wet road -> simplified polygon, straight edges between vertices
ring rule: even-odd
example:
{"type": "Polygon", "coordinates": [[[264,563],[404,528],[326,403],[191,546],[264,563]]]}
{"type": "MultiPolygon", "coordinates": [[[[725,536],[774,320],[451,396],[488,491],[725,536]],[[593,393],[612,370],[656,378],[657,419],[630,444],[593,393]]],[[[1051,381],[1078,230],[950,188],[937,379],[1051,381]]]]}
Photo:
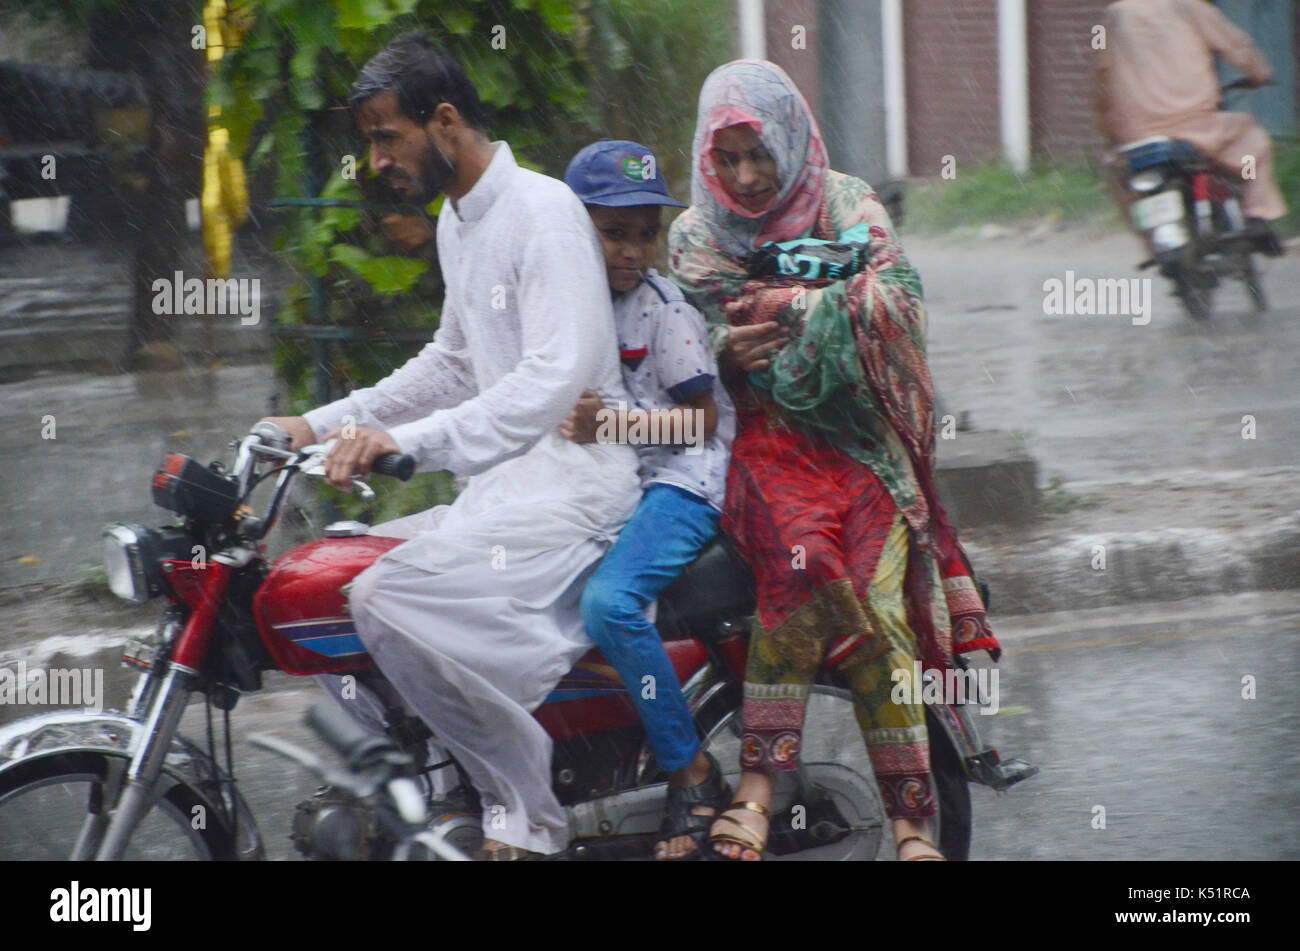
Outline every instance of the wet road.
{"type": "Polygon", "coordinates": [[[0,586],[87,574],[101,564],[99,529],[114,521],[138,521],[150,525],[166,523],[167,516],[150,499],[150,476],[167,450],[188,453],[205,463],[214,459],[230,460],[226,444],[268,411],[275,387],[268,367],[253,366],[207,371],[104,375],[51,375],[0,385],[0,522],[7,527],[0,555],[0,586]]]}
{"type": "MultiPolygon", "coordinates": [[[[972,858],[994,860],[1073,859],[1300,859],[1300,711],[1295,702],[1300,666],[1300,605],[1282,595],[1226,597],[1144,609],[1141,623],[1065,624],[1072,634],[1027,617],[1001,630],[1007,652],[1000,668],[998,715],[976,717],[977,725],[1004,757],[1020,756],[1040,767],[1040,774],[1002,795],[974,785],[972,858]],[[1255,700],[1242,698],[1242,677],[1255,677],[1255,700]],[[1094,828],[1098,807],[1104,808],[1105,828],[1094,828]]],[[[250,733],[271,732],[331,757],[301,720],[308,707],[322,696],[309,681],[269,673],[264,692],[243,698],[233,714],[235,774],[256,818],[271,859],[297,859],[288,837],[295,803],[310,796],[318,783],[305,771],[247,743],[250,733]]],[[[810,760],[836,758],[866,773],[865,753],[846,702],[814,697],[807,730],[810,760]]],[[[186,713],[181,732],[206,747],[203,707],[196,701],[186,713]]],[[[121,705],[128,689],[124,674],[111,673],[110,705],[121,705]]],[[[0,709],[0,723],[12,718],[15,708],[0,709]]],[[[64,653],[59,662],[74,666],[75,656],[64,653]]],[[[892,856],[887,838],[879,857],[892,856]]]]}
{"type": "MultiPolygon", "coordinates": [[[[1112,627],[1100,632],[1065,637],[1003,638],[1008,652],[1001,666],[1002,712],[991,718],[990,741],[1004,756],[1019,755],[1042,767],[1042,773],[1002,796],[974,786],[974,859],[1212,859],[1217,860],[1300,859],[1300,714],[1295,703],[1300,675],[1300,606],[1291,598],[1290,611],[1269,619],[1242,605],[1224,620],[1159,623],[1160,610],[1142,613],[1147,622],[1140,628],[1112,627]],[[1254,677],[1255,699],[1243,699],[1243,678],[1254,677]],[[1093,828],[1099,806],[1104,809],[1105,828],[1093,828]]],[[[1215,605],[1231,607],[1231,599],[1215,599],[1215,605]]]]}
{"type": "Polygon", "coordinates": [[[1284,258],[1262,261],[1263,281],[1274,308],[1258,319],[1251,314],[1239,282],[1219,290],[1214,318],[1204,326],[1188,320],[1164,279],[1135,267],[1141,256],[1136,240],[1127,234],[1090,234],[1076,230],[1031,238],[1011,237],[958,245],[904,236],[904,244],[923,279],[930,316],[930,361],[938,390],[953,410],[969,410],[974,427],[1022,432],[1044,478],[1112,481],[1183,469],[1235,469],[1300,464],[1300,247],[1284,258]],[[1044,313],[1045,281],[1066,281],[1068,270],[1085,279],[1151,278],[1151,322],[1139,326],[1126,316],[1049,316],[1044,313]],[[1242,439],[1242,417],[1255,417],[1256,439],[1242,439]]]}

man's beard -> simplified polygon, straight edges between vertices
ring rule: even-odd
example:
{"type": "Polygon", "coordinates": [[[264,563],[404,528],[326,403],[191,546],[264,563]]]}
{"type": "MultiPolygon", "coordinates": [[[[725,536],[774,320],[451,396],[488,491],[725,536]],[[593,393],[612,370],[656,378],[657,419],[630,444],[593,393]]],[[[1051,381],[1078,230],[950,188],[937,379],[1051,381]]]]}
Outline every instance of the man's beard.
{"type": "Polygon", "coordinates": [[[428,148],[422,160],[419,178],[415,183],[418,187],[418,192],[409,196],[407,199],[418,204],[426,204],[434,200],[456,173],[455,167],[437,145],[426,130],[425,134],[428,148]]]}

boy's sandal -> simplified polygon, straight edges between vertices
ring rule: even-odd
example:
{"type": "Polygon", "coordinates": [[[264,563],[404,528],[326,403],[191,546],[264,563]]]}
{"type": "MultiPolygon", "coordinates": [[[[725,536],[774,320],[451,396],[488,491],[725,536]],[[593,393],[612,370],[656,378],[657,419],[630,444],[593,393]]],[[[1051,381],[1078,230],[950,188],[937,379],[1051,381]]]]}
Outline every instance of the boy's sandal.
{"type": "Polygon", "coordinates": [[[922,854],[914,855],[910,858],[904,860],[900,858],[901,861],[945,861],[937,846],[930,840],[923,836],[914,834],[906,836],[896,842],[896,850],[901,857],[902,846],[909,841],[919,841],[935,851],[938,855],[922,854]]]}
{"type": "MultiPolygon", "coordinates": [[[[755,853],[761,861],[769,835],[765,834],[760,838],[754,830],[733,818],[727,813],[744,810],[756,813],[767,819],[770,815],[769,808],[758,803],[750,801],[735,801],[717,818],[717,822],[726,822],[740,833],[713,833],[709,838],[709,844],[732,844],[755,853]]],[[[709,854],[711,859],[727,861],[736,861],[721,854],[710,847],[709,854]]]]}
{"type": "Polygon", "coordinates": [[[694,785],[668,788],[664,812],[658,832],[658,843],[665,843],[678,836],[689,836],[695,844],[695,850],[678,858],[664,860],[679,861],[699,858],[704,851],[707,834],[716,818],[717,811],[730,799],[730,789],[715,758],[706,753],[709,764],[709,773],[703,781],[694,785]],[[714,814],[700,815],[693,811],[701,806],[714,809],[714,814]]]}

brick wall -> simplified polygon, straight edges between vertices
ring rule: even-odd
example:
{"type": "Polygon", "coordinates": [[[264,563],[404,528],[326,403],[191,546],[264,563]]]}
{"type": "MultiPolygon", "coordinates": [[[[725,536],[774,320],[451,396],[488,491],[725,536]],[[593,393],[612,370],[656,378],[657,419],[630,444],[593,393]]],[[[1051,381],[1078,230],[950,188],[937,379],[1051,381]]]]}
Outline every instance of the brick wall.
{"type": "Polygon", "coordinates": [[[1031,134],[1035,156],[1054,161],[1074,161],[1098,155],[1101,144],[1094,117],[1092,28],[1102,22],[1108,0],[1029,0],[1028,11],[1031,134]]]}
{"type": "Polygon", "coordinates": [[[904,33],[908,111],[909,161],[912,175],[930,177],[940,173],[943,156],[952,154],[959,167],[996,157],[1001,151],[997,34],[997,0],[906,0],[904,7],[904,33]]]}

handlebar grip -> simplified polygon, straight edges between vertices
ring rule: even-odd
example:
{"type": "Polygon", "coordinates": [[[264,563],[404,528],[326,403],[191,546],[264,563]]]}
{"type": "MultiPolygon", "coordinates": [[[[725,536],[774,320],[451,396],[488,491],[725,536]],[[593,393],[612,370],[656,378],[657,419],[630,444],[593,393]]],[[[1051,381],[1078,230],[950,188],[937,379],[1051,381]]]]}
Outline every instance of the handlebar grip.
{"type": "Polygon", "coordinates": [[[370,733],[332,701],[322,700],[314,704],[308,711],[306,718],[308,723],[323,740],[340,754],[351,764],[357,764],[375,749],[392,747],[392,741],[385,737],[370,733]]]}
{"type": "Polygon", "coordinates": [[[373,473],[389,476],[404,482],[410,479],[414,473],[416,466],[416,461],[414,457],[408,454],[387,453],[376,458],[370,467],[373,473]]]}

